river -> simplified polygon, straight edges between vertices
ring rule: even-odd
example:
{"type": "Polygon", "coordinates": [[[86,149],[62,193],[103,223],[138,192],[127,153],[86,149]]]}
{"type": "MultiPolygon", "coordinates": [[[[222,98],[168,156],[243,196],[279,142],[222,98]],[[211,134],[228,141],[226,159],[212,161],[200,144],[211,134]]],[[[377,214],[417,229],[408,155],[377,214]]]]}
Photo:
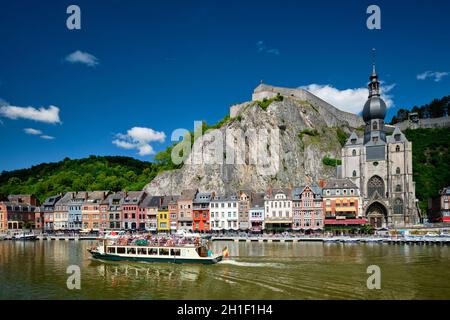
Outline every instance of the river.
{"type": "Polygon", "coordinates": [[[231,256],[217,265],[189,265],[113,262],[92,261],[86,249],[93,243],[89,241],[47,241],[25,242],[0,241],[0,299],[246,299],[450,299],[450,247],[444,246],[322,243],[318,242],[284,243],[250,243],[214,242],[213,246],[216,251],[227,245],[231,256]],[[367,267],[371,265],[378,265],[381,271],[381,290],[368,290],[366,283],[368,276],[367,267]],[[67,268],[71,265],[78,265],[81,271],[81,289],[68,290],[66,283],[68,277],[67,268]]]}

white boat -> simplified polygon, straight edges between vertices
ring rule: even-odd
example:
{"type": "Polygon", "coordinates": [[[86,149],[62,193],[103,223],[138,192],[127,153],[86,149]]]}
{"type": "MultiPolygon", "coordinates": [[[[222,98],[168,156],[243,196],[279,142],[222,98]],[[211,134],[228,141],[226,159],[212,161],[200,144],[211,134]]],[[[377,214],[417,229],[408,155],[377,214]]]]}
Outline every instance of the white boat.
{"type": "Polygon", "coordinates": [[[3,240],[4,240],[9,236],[6,234],[0,234],[0,241],[3,240]]]}
{"type": "Polygon", "coordinates": [[[94,259],[109,261],[121,261],[144,262],[158,262],[181,263],[214,264],[222,260],[223,258],[223,253],[219,254],[215,254],[205,246],[197,245],[157,246],[122,245],[109,245],[106,239],[102,244],[88,250],[94,259]]]}
{"type": "Polygon", "coordinates": [[[17,233],[12,236],[12,240],[19,240],[24,241],[37,240],[37,236],[35,234],[31,233],[17,233]]]}

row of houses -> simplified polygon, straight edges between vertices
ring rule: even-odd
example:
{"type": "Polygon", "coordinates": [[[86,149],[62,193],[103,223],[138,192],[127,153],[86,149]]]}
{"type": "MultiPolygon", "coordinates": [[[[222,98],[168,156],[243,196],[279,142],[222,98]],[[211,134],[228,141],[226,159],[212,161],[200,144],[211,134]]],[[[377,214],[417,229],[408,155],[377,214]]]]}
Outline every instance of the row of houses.
{"type": "Polygon", "coordinates": [[[293,188],[270,189],[265,192],[254,192],[250,190],[240,190],[232,193],[222,194],[214,192],[200,192],[196,190],[185,190],[180,195],[158,196],[148,194],[143,191],[123,192],[96,191],[90,192],[69,192],[48,198],[41,204],[32,196],[10,196],[0,203],[0,230],[4,232],[29,228],[42,229],[46,231],[81,231],[124,230],[144,230],[154,232],[174,232],[178,230],[184,230],[204,232],[236,231],[243,230],[255,232],[296,230],[305,232],[344,228],[357,228],[367,223],[363,216],[359,188],[348,179],[339,179],[293,188]]]}

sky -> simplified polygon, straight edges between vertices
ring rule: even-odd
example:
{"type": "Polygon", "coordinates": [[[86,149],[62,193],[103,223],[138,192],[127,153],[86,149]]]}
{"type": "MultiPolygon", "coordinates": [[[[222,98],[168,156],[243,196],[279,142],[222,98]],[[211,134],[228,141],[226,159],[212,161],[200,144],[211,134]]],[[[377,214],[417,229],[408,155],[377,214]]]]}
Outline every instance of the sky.
{"type": "Polygon", "coordinates": [[[450,94],[450,30],[448,26],[450,2],[445,0],[373,1],[226,0],[137,1],[99,0],[44,1],[0,0],[0,171],[24,168],[37,164],[93,155],[121,155],[151,161],[154,154],[171,144],[171,133],[178,128],[193,130],[195,120],[204,120],[212,124],[223,118],[228,113],[230,105],[251,100],[251,93],[260,82],[285,87],[304,87],[343,110],[355,113],[360,112],[367,97],[367,85],[372,65],[372,48],[376,48],[376,62],[385,100],[389,106],[387,120],[400,108],[410,108],[450,94]],[[68,5],[77,4],[81,11],[81,30],[69,30],[66,25],[68,5]],[[381,8],[381,30],[369,30],[366,25],[368,6],[374,4],[381,8]]]}

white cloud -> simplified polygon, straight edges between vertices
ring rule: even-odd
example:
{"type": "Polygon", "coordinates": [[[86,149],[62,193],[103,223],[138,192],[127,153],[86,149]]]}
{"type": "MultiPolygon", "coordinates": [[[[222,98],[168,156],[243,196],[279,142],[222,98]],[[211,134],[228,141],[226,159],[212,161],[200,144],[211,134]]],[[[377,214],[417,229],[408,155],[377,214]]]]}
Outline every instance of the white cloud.
{"type": "Polygon", "coordinates": [[[34,120],[35,121],[49,123],[61,123],[59,116],[60,109],[58,107],[50,105],[47,109],[43,107],[38,109],[33,107],[21,107],[8,105],[4,105],[0,107],[0,116],[15,120],[20,119],[34,120]]]}
{"type": "Polygon", "coordinates": [[[280,53],[279,49],[275,48],[269,48],[265,45],[264,41],[260,40],[261,41],[256,42],[257,51],[260,52],[264,52],[270,54],[279,55],[280,53]]]}
{"type": "MultiPolygon", "coordinates": [[[[340,90],[330,85],[311,84],[306,86],[300,87],[310,92],[341,110],[357,114],[362,111],[364,104],[367,100],[369,93],[368,88],[357,88],[340,90]]],[[[395,84],[381,86],[380,93],[388,108],[394,105],[394,102],[391,95],[387,94],[397,85],[395,84]]]]}
{"type": "Polygon", "coordinates": [[[40,138],[47,140],[51,140],[55,139],[55,137],[47,135],[41,135],[40,138]]]}
{"type": "Polygon", "coordinates": [[[440,82],[443,78],[449,75],[450,75],[450,73],[448,72],[429,71],[426,71],[422,73],[417,75],[417,79],[420,80],[432,79],[436,82],[440,82]]]}
{"type": "Polygon", "coordinates": [[[98,59],[93,55],[86,52],[83,52],[79,50],[76,51],[66,56],[65,60],[71,63],[81,63],[86,65],[90,67],[93,67],[99,64],[98,59]]]}
{"type": "Polygon", "coordinates": [[[33,135],[41,135],[43,131],[35,129],[31,128],[25,128],[24,131],[26,134],[33,135]]]}
{"type": "Polygon", "coordinates": [[[118,137],[111,142],[117,146],[117,147],[130,150],[134,149],[138,150],[138,154],[142,156],[154,154],[154,150],[150,144],[152,142],[164,142],[166,137],[165,133],[156,131],[150,128],[138,127],[134,127],[129,129],[126,134],[117,134],[116,137],[118,137]]]}

